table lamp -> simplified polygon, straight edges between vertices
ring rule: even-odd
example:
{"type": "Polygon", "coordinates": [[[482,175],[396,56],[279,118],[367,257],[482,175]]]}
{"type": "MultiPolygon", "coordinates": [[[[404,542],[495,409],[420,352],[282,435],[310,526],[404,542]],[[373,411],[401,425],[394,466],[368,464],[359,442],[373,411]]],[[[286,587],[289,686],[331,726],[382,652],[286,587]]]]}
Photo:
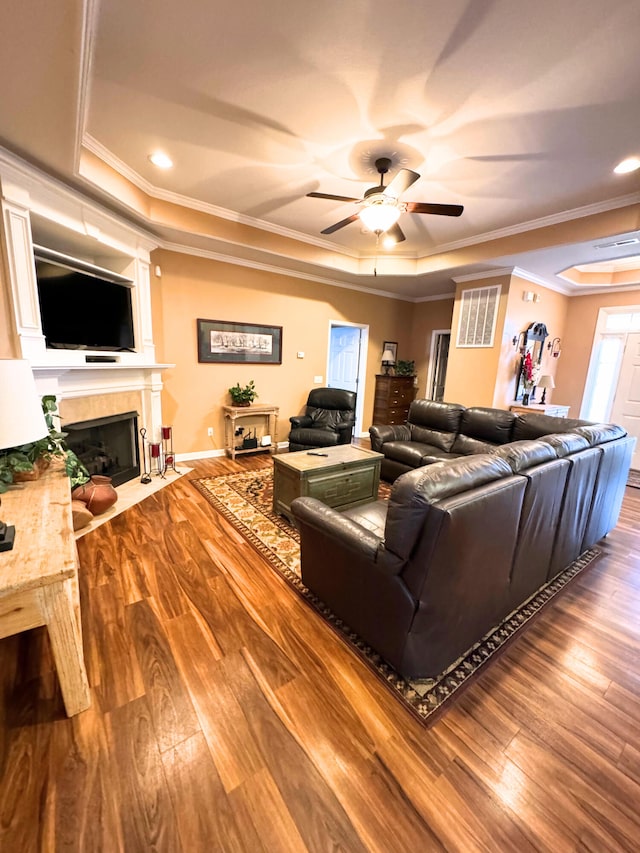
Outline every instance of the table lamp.
{"type": "MultiPolygon", "coordinates": [[[[49,431],[45,419],[41,402],[29,362],[25,360],[12,359],[0,359],[0,386],[3,390],[3,404],[0,408],[0,452],[34,442],[47,436],[49,431]]],[[[15,534],[15,526],[9,526],[0,520],[0,552],[12,550],[15,534]]]]}
{"type": "Polygon", "coordinates": [[[389,371],[391,367],[395,364],[395,359],[393,354],[390,349],[385,349],[382,355],[382,364],[385,371],[385,375],[389,375],[389,371]]]}
{"type": "Polygon", "coordinates": [[[547,389],[554,389],[555,385],[554,378],[550,375],[542,375],[537,383],[537,387],[543,389],[542,396],[540,402],[541,404],[545,404],[546,400],[546,393],[547,389]]]}

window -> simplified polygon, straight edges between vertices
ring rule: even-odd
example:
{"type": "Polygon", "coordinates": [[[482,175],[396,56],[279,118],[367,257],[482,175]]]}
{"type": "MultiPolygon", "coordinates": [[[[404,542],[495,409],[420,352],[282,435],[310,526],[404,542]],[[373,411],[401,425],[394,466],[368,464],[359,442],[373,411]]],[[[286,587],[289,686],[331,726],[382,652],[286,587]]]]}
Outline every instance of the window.
{"type": "Polygon", "coordinates": [[[460,315],[456,347],[492,347],[494,342],[494,335],[497,317],[501,285],[496,285],[482,288],[474,288],[463,291],[461,301],[460,315]]]}

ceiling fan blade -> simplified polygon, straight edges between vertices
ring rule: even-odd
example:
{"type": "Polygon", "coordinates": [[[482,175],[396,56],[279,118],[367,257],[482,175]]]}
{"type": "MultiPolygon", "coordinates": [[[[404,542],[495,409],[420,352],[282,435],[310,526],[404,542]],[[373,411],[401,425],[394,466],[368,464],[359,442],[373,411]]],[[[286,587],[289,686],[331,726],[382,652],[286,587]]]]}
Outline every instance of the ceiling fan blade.
{"type": "Polygon", "coordinates": [[[399,225],[396,223],[385,232],[385,237],[388,236],[392,238],[397,243],[405,241],[406,237],[399,225]]]}
{"type": "Polygon", "coordinates": [[[312,192],[307,194],[307,197],[320,198],[340,201],[351,202],[356,202],[360,200],[356,198],[346,197],[339,195],[330,194],[318,192],[312,192]]]}
{"type": "Polygon", "coordinates": [[[411,213],[432,214],[459,217],[464,209],[462,205],[455,205],[431,203],[409,202],[406,205],[406,210],[411,213]]]}
{"type": "Polygon", "coordinates": [[[390,195],[397,198],[416,181],[420,178],[420,174],[408,169],[400,169],[388,186],[384,189],[385,195],[390,195]]]}
{"type": "Polygon", "coordinates": [[[331,234],[340,229],[344,227],[354,221],[360,219],[357,213],[348,217],[321,231],[322,234],[331,234]]]}

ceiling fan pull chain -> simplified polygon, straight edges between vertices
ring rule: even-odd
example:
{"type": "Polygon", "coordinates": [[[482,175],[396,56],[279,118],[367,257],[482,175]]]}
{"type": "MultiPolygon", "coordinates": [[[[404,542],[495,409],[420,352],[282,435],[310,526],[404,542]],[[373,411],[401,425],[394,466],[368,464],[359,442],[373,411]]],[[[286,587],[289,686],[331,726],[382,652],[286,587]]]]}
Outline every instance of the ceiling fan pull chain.
{"type": "Polygon", "coordinates": [[[378,230],[376,233],[376,245],[374,261],[374,277],[377,277],[377,266],[378,254],[380,234],[378,230]]]}

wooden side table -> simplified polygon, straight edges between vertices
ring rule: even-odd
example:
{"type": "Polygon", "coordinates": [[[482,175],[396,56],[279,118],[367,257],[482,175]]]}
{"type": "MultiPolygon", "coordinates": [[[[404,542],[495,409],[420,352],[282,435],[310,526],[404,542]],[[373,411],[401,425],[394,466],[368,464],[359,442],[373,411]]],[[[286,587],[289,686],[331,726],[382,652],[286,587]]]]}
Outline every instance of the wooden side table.
{"type": "Polygon", "coordinates": [[[40,479],[11,489],[2,496],[1,516],[5,522],[17,526],[13,550],[0,553],[0,638],[43,625],[47,627],[67,715],[72,716],[90,707],[90,694],[83,654],[77,571],[77,557],[71,511],[71,492],[68,478],[60,468],[47,471],[40,479]]]}
{"type": "Polygon", "coordinates": [[[238,455],[263,451],[272,452],[277,452],[277,426],[279,407],[269,404],[252,404],[248,406],[222,406],[225,420],[225,448],[227,455],[234,459],[238,455]],[[258,446],[254,448],[236,450],[237,437],[235,436],[236,426],[236,421],[243,418],[257,416],[262,418],[267,429],[265,434],[271,435],[271,443],[267,445],[260,445],[260,438],[258,438],[258,446]]]}

